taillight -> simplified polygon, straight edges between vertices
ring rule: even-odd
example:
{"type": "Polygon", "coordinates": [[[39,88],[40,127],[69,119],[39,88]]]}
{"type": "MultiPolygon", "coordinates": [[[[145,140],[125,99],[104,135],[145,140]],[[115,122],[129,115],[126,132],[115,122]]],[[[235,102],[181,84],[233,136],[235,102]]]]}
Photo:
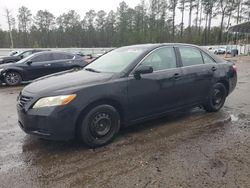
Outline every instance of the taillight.
{"type": "Polygon", "coordinates": [[[234,71],[237,71],[237,67],[234,63],[232,66],[232,67],[234,71]]]}

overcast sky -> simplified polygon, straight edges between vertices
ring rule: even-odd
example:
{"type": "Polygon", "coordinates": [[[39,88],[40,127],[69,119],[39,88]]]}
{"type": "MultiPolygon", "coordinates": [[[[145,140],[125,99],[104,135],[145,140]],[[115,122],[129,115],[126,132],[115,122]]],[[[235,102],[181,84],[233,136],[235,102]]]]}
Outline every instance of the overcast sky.
{"type": "MultiPolygon", "coordinates": [[[[6,8],[10,9],[15,17],[16,17],[17,13],[19,7],[24,6],[28,7],[32,12],[34,16],[38,10],[44,10],[46,9],[55,15],[56,17],[63,13],[67,12],[70,10],[74,10],[80,14],[82,18],[88,10],[93,9],[96,11],[100,10],[104,10],[107,12],[111,10],[116,10],[119,4],[122,0],[0,0],[0,24],[1,28],[6,29],[7,29],[6,18],[4,14],[4,9],[6,8]]],[[[140,0],[124,0],[129,6],[133,8],[138,4],[140,3],[140,0]]],[[[180,14],[181,13],[177,12],[176,19],[176,24],[180,24],[180,14]]],[[[185,20],[185,24],[187,23],[187,19],[188,19],[187,13],[186,12],[185,20]]]]}
{"type": "MultiPolygon", "coordinates": [[[[67,12],[70,10],[74,10],[80,14],[82,18],[88,10],[93,9],[97,11],[100,10],[110,11],[111,10],[116,10],[119,4],[122,0],[0,0],[0,22],[1,28],[7,29],[6,28],[6,19],[4,15],[4,10],[7,6],[7,8],[12,10],[12,13],[16,16],[19,7],[24,6],[28,7],[32,12],[34,16],[38,10],[44,10],[46,9],[55,15],[56,17],[65,12],[67,12]]],[[[126,3],[131,7],[133,7],[137,5],[140,1],[141,0],[125,0],[126,3]]]]}

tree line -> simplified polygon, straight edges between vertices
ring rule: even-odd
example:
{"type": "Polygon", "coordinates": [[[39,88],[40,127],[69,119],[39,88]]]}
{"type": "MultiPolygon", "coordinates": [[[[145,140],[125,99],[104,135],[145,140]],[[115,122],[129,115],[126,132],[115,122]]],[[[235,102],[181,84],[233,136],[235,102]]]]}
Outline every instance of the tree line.
{"type": "Polygon", "coordinates": [[[5,9],[6,22],[8,26],[8,30],[2,30],[0,27],[0,47],[75,47],[112,47],[142,43],[171,42],[181,42],[192,43],[202,45],[225,43],[229,35],[226,31],[232,23],[237,24],[250,20],[250,0],[147,0],[149,1],[142,0],[139,4],[133,8],[129,7],[124,1],[120,3],[116,10],[111,10],[110,12],[89,10],[83,18],[74,10],[64,13],[57,17],[47,10],[38,10],[34,16],[29,8],[23,6],[19,8],[17,17],[14,17],[9,9],[5,9]],[[212,26],[215,20],[220,22],[219,26],[212,26]],[[188,18],[187,26],[184,23],[184,17],[188,18]],[[178,19],[182,21],[177,23],[178,19]],[[182,16],[177,19],[178,15],[182,16]]]}

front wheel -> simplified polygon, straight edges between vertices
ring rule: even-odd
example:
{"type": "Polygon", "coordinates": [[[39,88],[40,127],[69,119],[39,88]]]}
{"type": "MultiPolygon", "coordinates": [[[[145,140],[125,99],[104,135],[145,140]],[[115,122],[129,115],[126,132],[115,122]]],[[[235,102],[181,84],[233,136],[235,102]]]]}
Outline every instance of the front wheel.
{"type": "Polygon", "coordinates": [[[82,68],[78,66],[74,67],[73,66],[72,70],[75,71],[81,70],[82,68]]]}
{"type": "Polygon", "coordinates": [[[4,77],[4,80],[7,85],[12,86],[19,85],[21,83],[22,79],[21,75],[17,72],[15,72],[9,71],[11,72],[7,72],[4,77]]]}
{"type": "Polygon", "coordinates": [[[84,118],[81,124],[80,128],[80,136],[82,140],[88,147],[93,148],[94,148],[105,145],[111,142],[114,138],[118,132],[120,128],[120,116],[116,109],[112,106],[108,105],[100,105],[95,107],[91,110],[89,112],[84,118]]]}
{"type": "Polygon", "coordinates": [[[212,88],[212,89],[208,97],[208,99],[205,105],[204,106],[205,110],[209,112],[216,112],[220,110],[223,106],[225,102],[227,96],[227,92],[225,87],[224,84],[220,83],[216,83],[212,88]]]}

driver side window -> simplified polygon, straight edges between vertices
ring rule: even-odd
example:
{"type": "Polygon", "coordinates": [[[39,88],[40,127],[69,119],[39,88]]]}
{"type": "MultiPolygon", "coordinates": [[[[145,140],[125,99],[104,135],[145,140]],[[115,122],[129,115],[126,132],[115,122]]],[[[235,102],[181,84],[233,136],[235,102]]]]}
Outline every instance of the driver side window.
{"type": "Polygon", "coordinates": [[[166,70],[164,69],[176,68],[176,59],[174,49],[173,47],[165,47],[157,49],[150,54],[142,63],[141,65],[143,65],[152,66],[153,70],[153,71],[166,70]]]}
{"type": "Polygon", "coordinates": [[[38,62],[51,61],[52,60],[51,55],[52,54],[43,54],[35,56],[32,60],[34,62],[38,62]]]}

